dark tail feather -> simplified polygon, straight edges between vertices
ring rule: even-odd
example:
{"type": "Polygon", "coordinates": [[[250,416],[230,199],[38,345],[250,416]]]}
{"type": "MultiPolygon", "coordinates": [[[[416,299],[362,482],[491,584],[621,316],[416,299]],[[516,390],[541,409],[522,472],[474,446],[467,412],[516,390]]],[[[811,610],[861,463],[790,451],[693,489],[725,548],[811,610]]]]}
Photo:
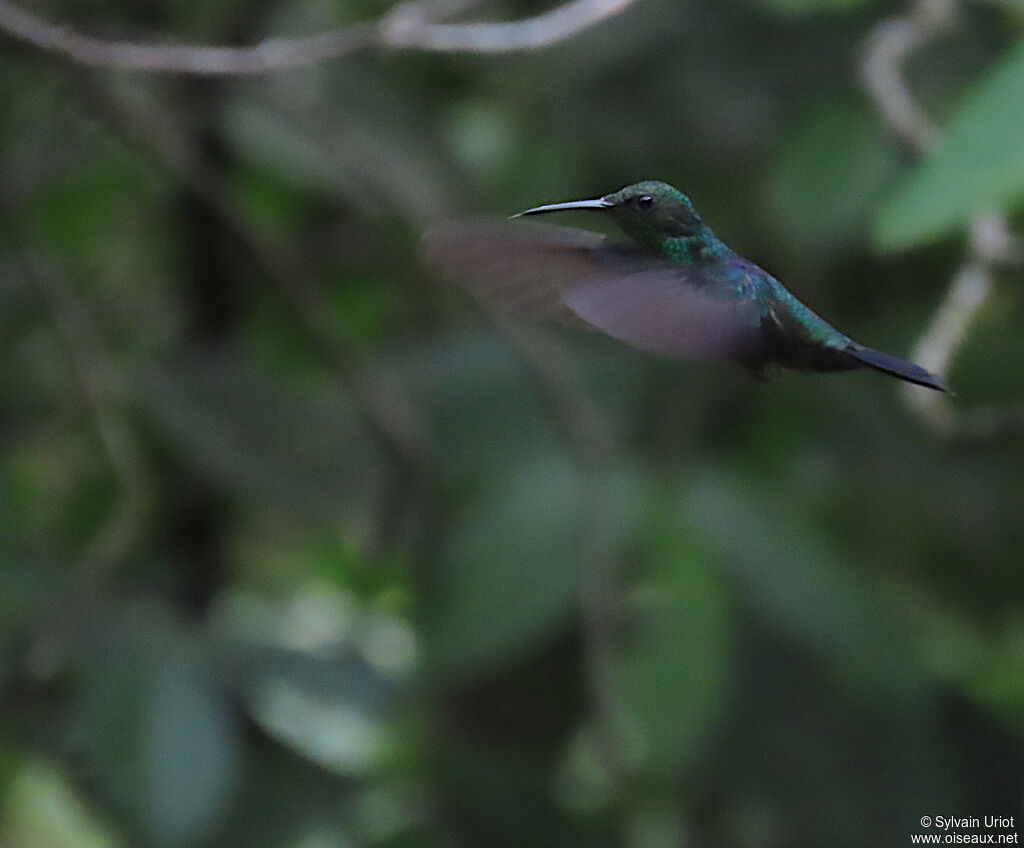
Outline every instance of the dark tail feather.
{"type": "Polygon", "coordinates": [[[940,377],[915,364],[867,347],[856,346],[848,349],[849,353],[865,365],[903,380],[939,391],[949,391],[940,377]]]}

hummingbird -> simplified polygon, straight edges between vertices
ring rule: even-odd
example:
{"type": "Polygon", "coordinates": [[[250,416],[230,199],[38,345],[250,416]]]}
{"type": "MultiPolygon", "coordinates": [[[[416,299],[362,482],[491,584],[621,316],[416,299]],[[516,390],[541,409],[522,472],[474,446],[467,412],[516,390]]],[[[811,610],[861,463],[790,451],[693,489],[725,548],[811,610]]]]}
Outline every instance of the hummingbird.
{"type": "Polygon", "coordinates": [[[517,316],[556,320],[595,329],[643,351],[671,357],[734,360],[760,379],[771,379],[781,368],[807,372],[832,372],[869,368],[914,384],[945,392],[942,378],[913,363],[863,345],[842,334],[802,303],[768,272],[736,253],[712,232],[685,194],[662,181],[642,181],[595,199],[546,204],[525,210],[512,218],[586,209],[608,216],[630,240],[621,243],[589,230],[534,225],[520,221],[475,221],[438,225],[422,236],[427,259],[485,303],[517,316]]]}

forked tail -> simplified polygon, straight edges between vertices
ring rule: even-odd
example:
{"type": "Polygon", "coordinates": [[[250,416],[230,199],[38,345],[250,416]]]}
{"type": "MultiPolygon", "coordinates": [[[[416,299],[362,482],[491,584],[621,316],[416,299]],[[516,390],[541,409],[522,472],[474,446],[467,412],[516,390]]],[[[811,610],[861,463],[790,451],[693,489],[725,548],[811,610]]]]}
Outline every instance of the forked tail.
{"type": "Polygon", "coordinates": [[[865,365],[911,383],[940,391],[949,391],[941,378],[918,365],[870,348],[856,345],[847,349],[850,354],[865,365]]]}

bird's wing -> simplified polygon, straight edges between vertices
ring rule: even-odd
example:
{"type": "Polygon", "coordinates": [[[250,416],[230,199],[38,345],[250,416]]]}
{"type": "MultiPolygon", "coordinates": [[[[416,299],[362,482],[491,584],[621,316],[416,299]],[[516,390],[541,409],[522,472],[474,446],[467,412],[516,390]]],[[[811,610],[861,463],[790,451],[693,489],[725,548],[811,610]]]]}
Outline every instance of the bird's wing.
{"type": "Polygon", "coordinates": [[[606,272],[623,252],[606,245],[604,236],[584,230],[516,222],[478,220],[449,223],[432,227],[422,237],[422,247],[427,261],[439,267],[448,279],[469,291],[485,303],[514,316],[582,323],[562,300],[563,292],[581,279],[606,272]]]}
{"type": "Polygon", "coordinates": [[[583,320],[611,336],[642,350],[666,356],[689,358],[742,358],[754,355],[764,346],[761,306],[754,293],[707,281],[708,267],[660,265],[638,271],[585,280],[565,293],[562,300],[583,320]]]}
{"type": "Polygon", "coordinates": [[[756,353],[763,343],[761,304],[740,267],[723,264],[691,266],[677,264],[626,245],[609,244],[603,236],[589,231],[516,222],[473,221],[442,225],[428,230],[422,239],[427,260],[441,267],[446,276],[487,303],[516,316],[558,320],[592,327],[642,350],[666,356],[696,358],[735,358],[756,353]]]}

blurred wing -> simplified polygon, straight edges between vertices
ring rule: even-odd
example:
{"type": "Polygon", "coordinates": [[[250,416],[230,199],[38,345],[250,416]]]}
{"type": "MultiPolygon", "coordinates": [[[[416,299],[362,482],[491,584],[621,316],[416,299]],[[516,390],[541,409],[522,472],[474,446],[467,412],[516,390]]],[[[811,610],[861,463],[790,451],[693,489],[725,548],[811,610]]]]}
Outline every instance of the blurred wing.
{"type": "Polygon", "coordinates": [[[429,229],[422,238],[426,260],[438,266],[447,277],[486,303],[514,316],[557,320],[602,331],[641,350],[674,357],[707,358],[733,358],[757,352],[762,344],[760,303],[749,286],[744,286],[745,270],[738,265],[681,266],[626,245],[610,244],[600,235],[589,231],[519,222],[473,221],[442,225],[429,229]]]}
{"type": "Polygon", "coordinates": [[[655,268],[582,281],[563,296],[564,302],[583,320],[611,336],[642,350],[666,356],[690,358],[739,358],[758,353],[764,344],[761,305],[754,294],[728,285],[722,286],[704,279],[711,269],[660,265],[655,268]]]}
{"type": "Polygon", "coordinates": [[[435,226],[423,234],[422,245],[427,261],[439,267],[445,276],[486,303],[514,316],[553,319],[579,324],[578,318],[562,299],[563,294],[583,279],[608,272],[624,263],[626,256],[641,262],[645,259],[638,251],[607,245],[603,236],[584,230],[534,224],[523,221],[468,221],[435,226]]]}

